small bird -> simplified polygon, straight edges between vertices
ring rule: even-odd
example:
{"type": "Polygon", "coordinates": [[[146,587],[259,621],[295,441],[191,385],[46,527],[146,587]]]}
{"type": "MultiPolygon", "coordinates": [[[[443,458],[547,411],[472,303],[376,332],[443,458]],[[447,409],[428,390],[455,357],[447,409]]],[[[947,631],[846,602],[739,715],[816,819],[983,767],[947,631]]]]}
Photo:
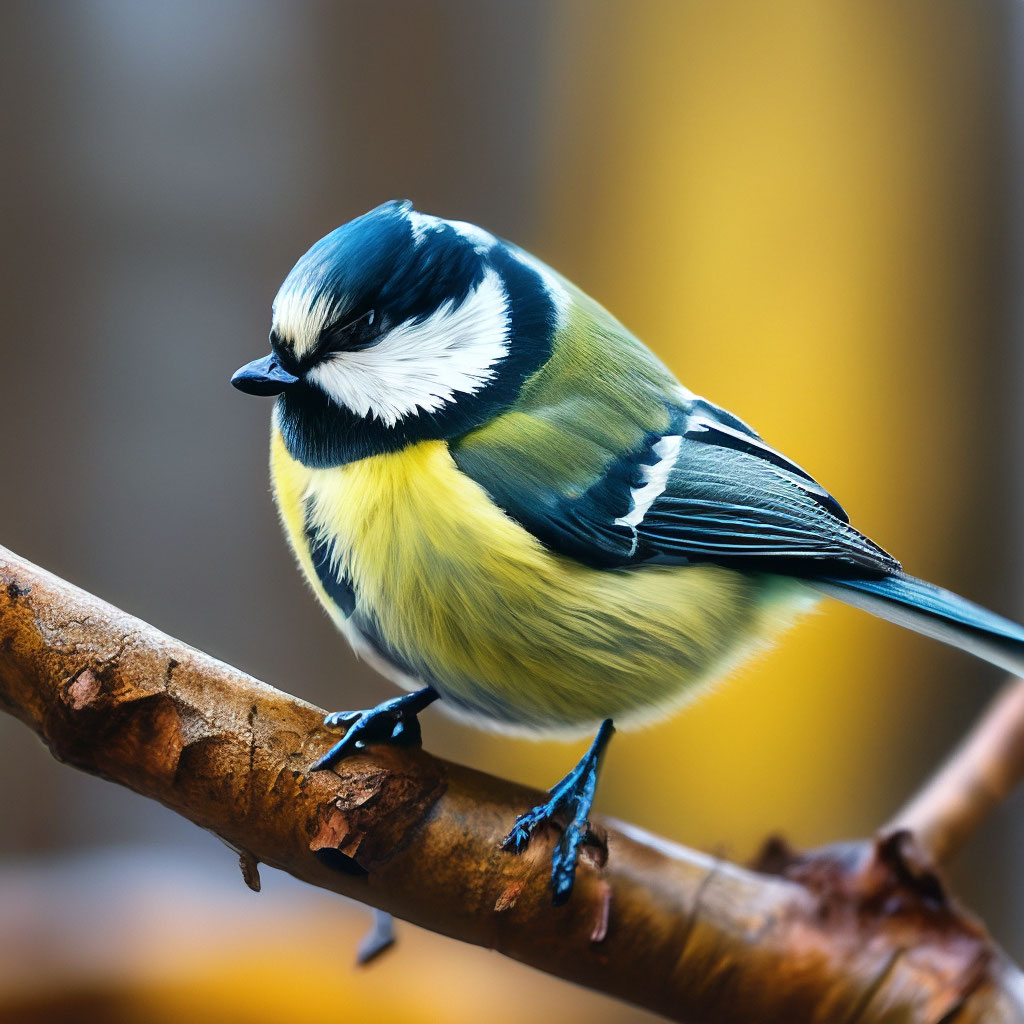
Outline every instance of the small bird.
{"type": "Polygon", "coordinates": [[[683,387],[649,349],[594,300],[526,251],[471,224],[422,214],[408,201],[390,201],[332,231],[297,261],[274,299],[270,354],[238,369],[231,382],[245,394],[274,395],[270,466],[280,518],[303,573],[354,651],[408,692],[369,710],[331,714],[324,724],[346,732],[310,769],[322,770],[364,747],[379,743],[419,744],[418,713],[437,699],[454,715],[484,727],[533,736],[597,735],[587,753],[543,803],[518,817],[502,846],[520,853],[538,828],[550,822],[561,830],[552,855],[551,894],[556,905],[569,899],[605,747],[614,728],[654,721],[684,704],[827,595],[958,647],[1016,674],[1024,673],[1024,628],[903,571],[899,562],[850,525],[846,511],[813,478],[733,414],[683,387]]]}

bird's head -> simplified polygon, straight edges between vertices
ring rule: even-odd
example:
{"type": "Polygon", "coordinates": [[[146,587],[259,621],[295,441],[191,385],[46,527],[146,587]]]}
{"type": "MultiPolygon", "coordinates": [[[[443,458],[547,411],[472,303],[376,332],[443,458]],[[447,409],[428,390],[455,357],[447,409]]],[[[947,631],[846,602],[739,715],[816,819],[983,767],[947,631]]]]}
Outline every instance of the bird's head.
{"type": "Polygon", "coordinates": [[[549,359],[553,336],[569,298],[554,275],[528,254],[471,225],[418,213],[409,201],[391,201],[334,230],[302,256],[285,279],[274,301],[270,354],[237,370],[231,381],[241,392],[278,396],[275,417],[291,455],[309,466],[325,467],[396,449],[418,440],[451,438],[484,422],[514,402],[525,379],[549,359]]]}

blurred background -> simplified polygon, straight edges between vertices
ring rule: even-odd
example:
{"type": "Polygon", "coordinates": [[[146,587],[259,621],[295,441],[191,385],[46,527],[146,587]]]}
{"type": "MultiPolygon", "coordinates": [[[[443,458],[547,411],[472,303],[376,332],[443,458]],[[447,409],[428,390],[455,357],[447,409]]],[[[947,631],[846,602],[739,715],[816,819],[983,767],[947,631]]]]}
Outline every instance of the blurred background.
{"type": "MultiPolygon", "coordinates": [[[[834,491],[861,527],[915,572],[1012,616],[1024,616],[1022,350],[1019,249],[1024,30],[1019,0],[558,0],[310,3],[8,0],[0,9],[5,160],[0,162],[2,351],[0,543],[199,647],[327,708],[370,706],[393,691],[351,657],[295,571],[276,523],[265,474],[269,405],[238,396],[226,383],[235,366],[265,352],[271,299],[294,260],[326,231],[388,198],[410,196],[422,210],[477,222],[526,246],[592,293],[661,354],[691,388],[736,411],[834,491]]],[[[645,1015],[480,951],[400,925],[398,948],[362,971],[352,957],[369,912],[265,869],[262,895],[244,889],[232,854],[213,838],[149,801],[59,766],[20,724],[0,721],[0,1020],[479,1021],[638,1020],[645,1015]]],[[[684,716],[613,742],[597,799],[600,811],[742,861],[772,832],[805,846],[868,834],[886,819],[952,745],[1001,680],[981,663],[838,605],[829,605],[684,716]]],[[[956,885],[1017,959],[1024,957],[1024,799],[1016,799],[985,827],[956,866],[956,885]]],[[[544,788],[562,776],[581,750],[474,733],[429,712],[422,721],[429,750],[544,788]]]]}

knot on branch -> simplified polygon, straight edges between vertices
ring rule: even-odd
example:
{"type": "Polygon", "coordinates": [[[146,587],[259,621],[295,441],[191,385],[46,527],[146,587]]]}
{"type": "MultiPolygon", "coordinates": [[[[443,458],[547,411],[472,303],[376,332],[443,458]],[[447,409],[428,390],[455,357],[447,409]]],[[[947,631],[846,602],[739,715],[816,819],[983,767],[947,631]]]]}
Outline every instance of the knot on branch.
{"type": "Polygon", "coordinates": [[[883,941],[902,956],[927,943],[931,953],[926,972],[944,981],[939,988],[964,999],[987,978],[995,954],[989,936],[981,924],[952,899],[935,866],[907,830],[896,830],[867,841],[836,844],[808,852],[795,851],[782,837],[769,838],[752,867],[764,873],[781,876],[804,887],[815,898],[818,926],[841,942],[861,948],[875,941],[883,941]]]}
{"type": "Polygon", "coordinates": [[[765,844],[752,866],[763,873],[777,875],[799,883],[823,902],[822,914],[828,916],[841,913],[851,913],[862,919],[896,916],[913,916],[932,927],[957,927],[983,934],[951,899],[936,868],[907,830],[898,830],[877,836],[875,840],[835,844],[809,852],[795,851],[782,837],[772,837],[765,844]]]}

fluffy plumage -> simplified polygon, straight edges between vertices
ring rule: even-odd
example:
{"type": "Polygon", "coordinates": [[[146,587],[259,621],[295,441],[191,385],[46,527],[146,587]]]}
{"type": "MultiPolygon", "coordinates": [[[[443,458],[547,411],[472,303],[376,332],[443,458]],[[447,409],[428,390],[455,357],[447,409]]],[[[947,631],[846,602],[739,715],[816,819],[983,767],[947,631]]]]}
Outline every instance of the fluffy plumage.
{"type": "Polygon", "coordinates": [[[707,565],[687,568],[653,567],[643,571],[598,571],[550,550],[496,506],[484,490],[458,469],[446,444],[433,440],[329,470],[308,469],[289,457],[276,434],[272,462],[275,488],[292,543],[320,598],[357,649],[407,687],[434,685],[449,710],[504,731],[572,735],[592,731],[605,716],[626,724],[651,718],[693,695],[695,684],[710,678],[811,602],[809,596],[789,581],[707,565]],[[347,580],[356,596],[351,615],[328,593],[338,579],[347,580]],[[316,571],[310,552],[319,542],[332,552],[316,571]]]}
{"type": "Polygon", "coordinates": [[[495,727],[535,733],[589,731],[601,720],[641,721],[685,700],[827,593],[1010,667],[1024,665],[1024,629],[904,574],[898,562],[851,526],[843,508],[808,473],[771,447],[742,420],[682,387],[660,361],[603,308],[530,255],[476,227],[419,214],[407,203],[389,203],[330,234],[297,263],[277,296],[272,339],[275,358],[296,383],[283,386],[274,417],[272,468],[275,492],[290,542],[317,595],[356,648],[403,687],[432,686],[450,709],[495,727]]]}

